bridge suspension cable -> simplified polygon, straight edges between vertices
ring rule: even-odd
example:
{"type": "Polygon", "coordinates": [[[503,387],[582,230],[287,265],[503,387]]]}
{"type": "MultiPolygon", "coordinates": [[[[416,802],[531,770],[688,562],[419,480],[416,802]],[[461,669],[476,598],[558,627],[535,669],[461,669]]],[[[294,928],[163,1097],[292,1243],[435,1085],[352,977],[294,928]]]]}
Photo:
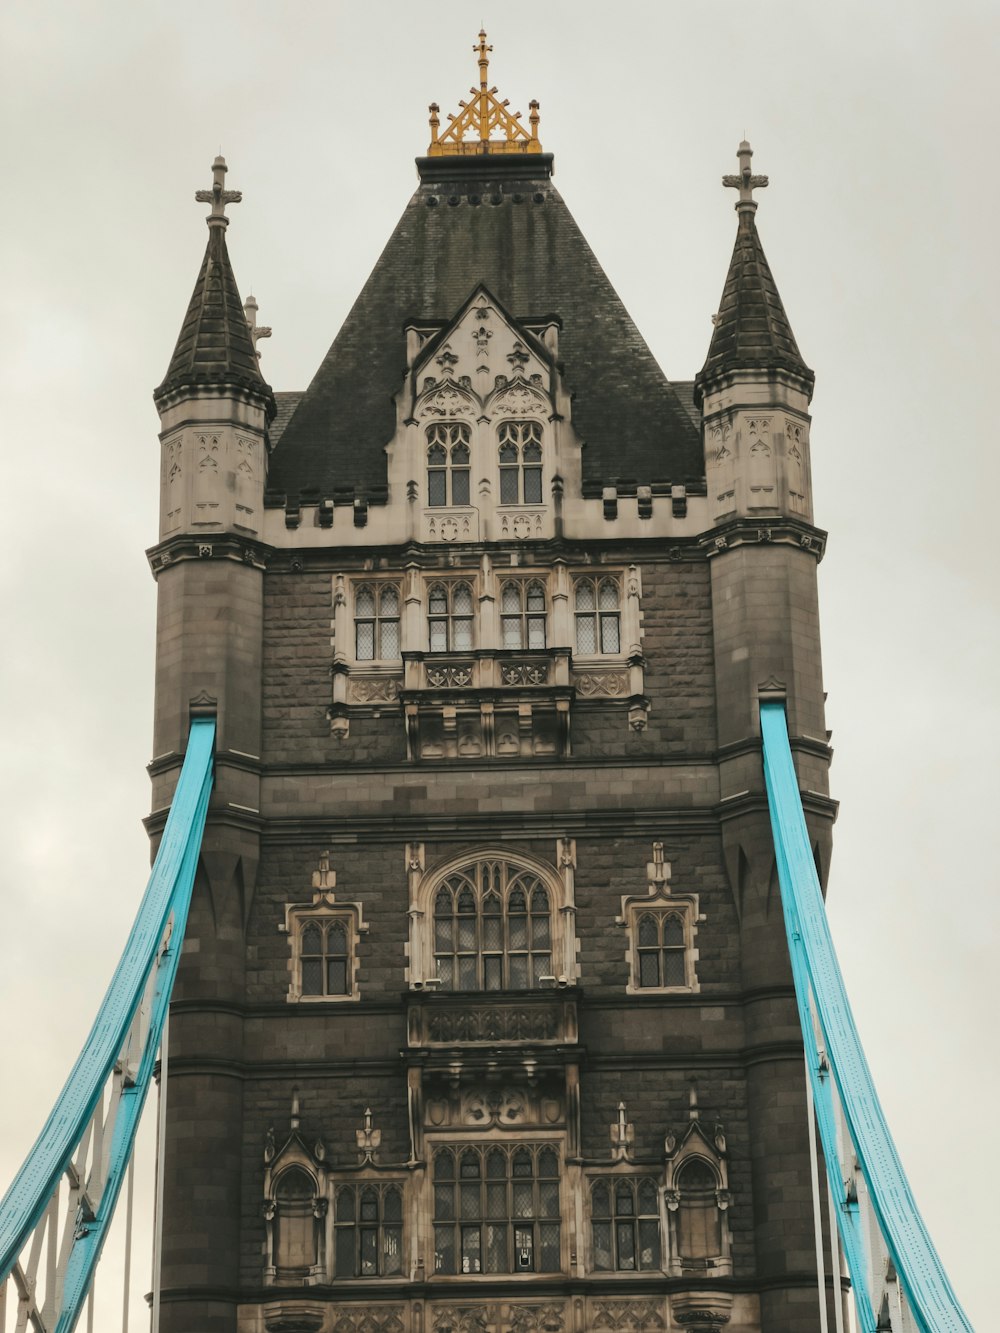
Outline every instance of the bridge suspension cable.
{"type": "Polygon", "coordinates": [[[215,719],[193,720],[186,754],[161,842],[133,927],[89,1035],[39,1137],[0,1204],[0,1327],[2,1331],[11,1287],[17,1298],[16,1333],[72,1333],[83,1309],[131,1157],[138,1124],[152,1078],[181,949],[211,790],[215,719]]]}
{"type": "Polygon", "coordinates": [[[836,956],[804,816],[782,702],[761,704],[764,769],[785,923],[809,1075],[828,1181],[834,1199],[837,1224],[854,1292],[858,1320],[863,1333],[972,1333],[972,1326],[959,1303],[920,1214],[883,1113],[857,1031],[836,956]]]}

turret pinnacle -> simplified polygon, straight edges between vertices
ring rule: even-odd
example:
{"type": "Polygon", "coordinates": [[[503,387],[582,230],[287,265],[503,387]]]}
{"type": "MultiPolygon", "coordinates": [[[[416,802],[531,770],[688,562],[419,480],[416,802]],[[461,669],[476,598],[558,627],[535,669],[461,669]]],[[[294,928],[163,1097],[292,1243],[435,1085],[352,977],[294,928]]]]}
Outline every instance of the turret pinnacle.
{"type": "Polygon", "coordinates": [[[273,393],[260,374],[254,343],[228,255],[224,233],[230,220],[225,214],[226,204],[241,202],[241,192],[223,189],[227,165],[221,156],[214,161],[212,189],[196,191],[195,200],[213,204],[207,219],[209,238],[204,259],[165,378],[153,395],[157,403],[177,389],[205,387],[228,387],[254,391],[267,402],[269,415],[273,415],[273,393]]]}
{"type": "Polygon", "coordinates": [[[811,386],[815,377],[801,357],[778,291],[765,256],[755,223],[756,202],[752,190],[768,186],[768,177],[751,174],[750,161],[753,151],[744,139],[739,148],[740,173],[723,177],[723,185],[740,190],[735,207],[740,217],[736,242],[718,313],[713,319],[714,329],[706,361],[696,380],[696,393],[700,394],[708,381],[720,373],[735,370],[786,370],[802,378],[811,386]]]}

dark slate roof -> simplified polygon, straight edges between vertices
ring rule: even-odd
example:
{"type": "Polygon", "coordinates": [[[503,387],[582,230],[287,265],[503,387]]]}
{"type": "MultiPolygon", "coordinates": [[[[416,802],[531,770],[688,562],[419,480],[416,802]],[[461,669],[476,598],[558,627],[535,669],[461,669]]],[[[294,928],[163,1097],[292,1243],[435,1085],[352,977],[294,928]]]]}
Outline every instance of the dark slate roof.
{"type": "Polygon", "coordinates": [[[717,373],[741,369],[786,369],[812,383],[815,376],[802,359],[762,247],[752,213],[741,214],[736,241],[706,361],[695,382],[696,401],[704,383],[717,373]]]}
{"type": "Polygon", "coordinates": [[[276,410],[275,415],[269,426],[269,436],[272,449],[276,446],[293,414],[304,396],[304,391],[284,391],[274,393],[276,410]]]}
{"type": "Polygon", "coordinates": [[[385,447],[396,429],[392,397],[400,389],[405,368],[404,322],[452,319],[480,282],[518,319],[554,314],[560,318],[559,356],[573,401],[573,423],[584,443],[583,472],[588,489],[622,480],[687,482],[705,475],[699,432],[651,353],[551,181],[551,155],[418,159],[420,184],[285,431],[271,461],[269,487],[290,497],[313,487],[328,495],[349,486],[374,498],[386,491],[385,447]]]}
{"type": "Polygon", "coordinates": [[[204,258],[178,339],[164,380],[154,392],[155,401],[178,389],[202,387],[232,387],[258,391],[274,411],[271,390],[261,376],[251,336],[227,250],[224,226],[212,225],[209,229],[209,239],[204,258]]]}

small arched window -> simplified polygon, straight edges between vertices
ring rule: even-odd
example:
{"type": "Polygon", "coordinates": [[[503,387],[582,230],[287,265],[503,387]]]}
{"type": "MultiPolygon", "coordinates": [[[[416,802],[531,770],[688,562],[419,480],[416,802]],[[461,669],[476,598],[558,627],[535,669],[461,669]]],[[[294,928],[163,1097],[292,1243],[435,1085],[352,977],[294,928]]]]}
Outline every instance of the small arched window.
{"type": "Polygon", "coordinates": [[[436,422],[427,429],[427,502],[429,507],[466,506],[470,504],[470,453],[471,431],[467,424],[460,422],[436,422]]]}
{"type": "Polygon", "coordinates": [[[544,584],[538,580],[527,582],[512,580],[503,584],[500,597],[501,609],[502,643],[504,649],[544,649],[546,645],[546,596],[544,584]]]}
{"type": "Polygon", "coordinates": [[[400,655],[400,596],[398,584],[364,583],[355,588],[355,656],[357,661],[398,660],[400,655]]]}
{"type": "Polygon", "coordinates": [[[299,957],[301,972],[301,995],[306,996],[326,996],[339,997],[349,993],[351,980],[349,920],[341,917],[303,918],[301,929],[299,957]]]}
{"type": "Polygon", "coordinates": [[[464,582],[435,583],[428,589],[428,612],[429,646],[431,652],[458,652],[471,650],[473,646],[473,595],[471,586],[464,582]]]}
{"type": "Polygon", "coordinates": [[[596,1180],[591,1187],[591,1213],[594,1269],[600,1271],[644,1271],[661,1269],[659,1194],[656,1181],[651,1177],[619,1177],[596,1180]]]}
{"type": "Polygon", "coordinates": [[[334,1233],[335,1273],[338,1278],[397,1276],[402,1273],[402,1191],[400,1185],[368,1183],[338,1186],[336,1193],[334,1211],[334,1233]]]}
{"type": "Polygon", "coordinates": [[[612,578],[595,579],[585,578],[576,581],[575,590],[576,650],[579,655],[615,655],[621,652],[620,617],[620,589],[617,580],[612,578]]]}
{"type": "Polygon", "coordinates": [[[638,983],[640,988],[659,988],[684,987],[688,984],[686,963],[687,945],[684,923],[678,913],[648,911],[639,916],[637,922],[638,983]]]}
{"type": "Polygon", "coordinates": [[[283,1172],[276,1183],[274,1190],[275,1207],[274,1224],[274,1258],[277,1277],[284,1280],[305,1280],[318,1262],[318,1239],[317,1220],[314,1213],[315,1183],[304,1169],[292,1166],[283,1172]]]}
{"type": "Polygon", "coordinates": [[[437,890],[434,902],[434,952],[438,977],[444,990],[492,991],[533,989],[545,977],[552,976],[552,918],[549,892],[535,874],[503,862],[480,862],[448,875],[437,890]]]}
{"type": "Polygon", "coordinates": [[[500,504],[542,504],[542,425],[533,421],[511,421],[502,423],[499,428],[500,504]]]}
{"type": "Polygon", "coordinates": [[[677,1240],[678,1254],[682,1262],[703,1260],[718,1257],[722,1252],[722,1224],[717,1195],[719,1184],[715,1169],[701,1157],[692,1157],[681,1166],[675,1179],[675,1187],[678,1193],[677,1228],[677,1240]]]}

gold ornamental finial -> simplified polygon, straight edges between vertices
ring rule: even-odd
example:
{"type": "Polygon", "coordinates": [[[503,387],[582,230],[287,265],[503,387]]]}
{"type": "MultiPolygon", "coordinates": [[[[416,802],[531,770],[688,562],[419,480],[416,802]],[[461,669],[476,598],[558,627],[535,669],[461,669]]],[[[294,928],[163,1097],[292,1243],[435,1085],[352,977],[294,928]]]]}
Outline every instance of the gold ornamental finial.
{"type": "Polygon", "coordinates": [[[522,125],[520,112],[510,113],[508,99],[498,100],[496,87],[490,87],[488,77],[490,45],[485,30],[480,30],[478,44],[472,48],[477,55],[480,76],[479,89],[471,88],[472,101],[460,101],[461,112],[456,116],[448,113],[449,126],[441,133],[438,103],[429,104],[431,139],[427,156],[446,156],[527,153],[540,153],[542,149],[538,136],[539,103],[533,99],[529,105],[529,130],[522,125]],[[498,137],[491,137],[496,130],[498,137]]]}

